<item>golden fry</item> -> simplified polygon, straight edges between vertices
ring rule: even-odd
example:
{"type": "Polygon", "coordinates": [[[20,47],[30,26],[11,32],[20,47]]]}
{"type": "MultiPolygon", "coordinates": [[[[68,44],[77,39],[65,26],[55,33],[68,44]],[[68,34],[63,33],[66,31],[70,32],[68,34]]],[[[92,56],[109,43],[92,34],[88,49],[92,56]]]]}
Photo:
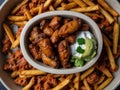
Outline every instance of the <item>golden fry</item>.
{"type": "Polygon", "coordinates": [[[106,80],[99,86],[98,87],[96,90],[101,90],[105,87],[111,82],[113,78],[107,78],[107,80],[106,80]]]}
{"type": "Polygon", "coordinates": [[[79,90],[80,78],[80,73],[76,73],[75,75],[77,76],[75,77],[73,83],[74,81],[74,88],[78,90],[79,90]]]}
{"type": "Polygon", "coordinates": [[[104,72],[102,73],[104,74],[108,77],[113,77],[109,70],[106,68],[100,71],[104,72]]]}
{"type": "Polygon", "coordinates": [[[55,8],[60,5],[63,0],[55,0],[55,3],[53,4],[54,8],[55,8]]]}
{"type": "Polygon", "coordinates": [[[62,7],[67,4],[63,2],[61,4],[62,7]]]}
{"type": "Polygon", "coordinates": [[[40,75],[44,75],[48,73],[38,70],[23,70],[25,71],[21,71],[22,76],[23,75],[27,75],[25,76],[29,75],[28,76],[40,75]]]}
{"type": "Polygon", "coordinates": [[[30,90],[30,89],[35,82],[35,79],[36,78],[32,77],[28,84],[21,90],[30,90]]]}
{"type": "Polygon", "coordinates": [[[111,50],[109,45],[107,41],[103,38],[104,43],[106,48],[107,53],[110,63],[111,69],[114,70],[116,69],[116,64],[114,58],[114,57],[111,50]]]}
{"type": "Polygon", "coordinates": [[[49,7],[53,0],[46,0],[46,2],[44,4],[44,10],[45,10],[49,7]]]}
{"type": "Polygon", "coordinates": [[[23,26],[28,22],[26,21],[21,21],[19,22],[11,22],[14,24],[19,26],[23,26]]]}
{"type": "Polygon", "coordinates": [[[55,9],[57,10],[64,10],[63,7],[59,7],[57,8],[55,9]]]}
{"type": "Polygon", "coordinates": [[[100,78],[100,80],[94,84],[94,90],[96,90],[97,89],[99,84],[100,84],[105,80],[105,76],[103,74],[100,78]]]}
{"type": "Polygon", "coordinates": [[[11,49],[13,49],[17,47],[20,43],[20,36],[18,36],[16,40],[12,43],[11,49]]]}
{"type": "Polygon", "coordinates": [[[8,16],[8,20],[15,22],[20,21],[26,21],[27,19],[27,17],[25,16],[8,16]]]}
{"type": "Polygon", "coordinates": [[[119,29],[119,24],[116,22],[114,22],[113,31],[113,54],[117,54],[118,47],[119,35],[120,32],[119,31],[120,27],[119,29]]]}
{"type": "Polygon", "coordinates": [[[90,6],[94,6],[95,5],[92,1],[88,0],[83,0],[86,4],[90,6]]]}
{"type": "Polygon", "coordinates": [[[91,90],[90,86],[89,85],[86,80],[85,78],[83,81],[83,83],[87,90],[91,90]]]}
{"type": "Polygon", "coordinates": [[[30,12],[33,16],[35,14],[33,13],[38,13],[39,9],[40,11],[41,6],[36,6],[38,7],[35,7],[31,9],[30,8],[30,12]]]}
{"type": "Polygon", "coordinates": [[[13,78],[17,77],[20,73],[20,71],[14,71],[13,73],[12,71],[11,77],[13,78]]]}
{"type": "Polygon", "coordinates": [[[86,15],[90,17],[94,17],[94,16],[99,18],[104,19],[104,17],[105,16],[94,13],[83,13],[86,15]]]}
{"type": "Polygon", "coordinates": [[[87,7],[87,5],[81,0],[72,0],[81,7],[87,7]]]}
{"type": "Polygon", "coordinates": [[[112,46],[112,42],[109,40],[107,36],[102,33],[102,37],[107,41],[110,46],[112,46]]]}
{"type": "Polygon", "coordinates": [[[112,16],[105,10],[101,7],[99,6],[100,7],[100,11],[105,17],[109,22],[110,24],[114,22],[114,20],[112,16]]]}
{"type": "Polygon", "coordinates": [[[25,8],[24,11],[24,12],[27,17],[29,21],[32,17],[28,9],[25,8]]]}
{"type": "Polygon", "coordinates": [[[49,11],[54,11],[55,10],[51,4],[49,7],[49,11]]]}
{"type": "Polygon", "coordinates": [[[12,33],[12,31],[9,26],[5,23],[3,23],[3,27],[5,31],[11,42],[12,44],[15,40],[15,39],[12,33]]]}
{"type": "Polygon", "coordinates": [[[105,0],[97,0],[99,4],[103,7],[110,13],[114,16],[118,16],[119,15],[114,9],[109,6],[105,0]]]}
{"type": "Polygon", "coordinates": [[[82,80],[94,71],[95,67],[92,67],[90,68],[84,72],[81,76],[81,80],[82,80]]]}
{"type": "Polygon", "coordinates": [[[50,90],[60,90],[61,89],[69,83],[70,83],[71,80],[73,76],[72,74],[68,76],[67,77],[67,78],[60,83],[55,87],[50,90]]]}
{"type": "Polygon", "coordinates": [[[38,14],[41,14],[43,11],[43,4],[41,4],[38,11],[38,14]]]}
{"type": "Polygon", "coordinates": [[[88,12],[95,11],[99,10],[99,6],[97,5],[93,6],[85,7],[80,8],[76,8],[70,9],[71,11],[82,12],[88,12]]]}
{"type": "Polygon", "coordinates": [[[19,77],[22,78],[29,78],[34,76],[29,75],[25,75],[19,74],[19,77]]]}
{"type": "Polygon", "coordinates": [[[29,0],[23,0],[20,4],[13,9],[12,14],[15,14],[22,6],[26,4],[29,0]]]}
{"type": "Polygon", "coordinates": [[[77,4],[73,2],[68,4],[62,5],[62,6],[64,10],[66,10],[76,7],[77,5],[77,4]]]}

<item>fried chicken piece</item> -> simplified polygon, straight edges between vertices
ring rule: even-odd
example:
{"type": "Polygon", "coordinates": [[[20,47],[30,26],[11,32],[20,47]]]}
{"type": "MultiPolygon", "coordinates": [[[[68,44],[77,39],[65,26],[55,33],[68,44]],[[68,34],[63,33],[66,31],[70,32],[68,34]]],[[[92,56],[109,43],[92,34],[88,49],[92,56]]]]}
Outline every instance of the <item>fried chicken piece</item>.
{"type": "Polygon", "coordinates": [[[58,68],[59,67],[59,63],[56,56],[51,58],[47,57],[46,55],[42,53],[42,59],[43,63],[50,66],[54,68],[58,68]]]}
{"type": "Polygon", "coordinates": [[[64,37],[68,36],[73,33],[77,31],[80,25],[80,19],[79,21],[77,20],[73,20],[69,22],[64,24],[63,27],[62,25],[58,33],[58,34],[60,37],[64,37]]]}
{"type": "Polygon", "coordinates": [[[58,51],[60,60],[63,67],[63,68],[67,68],[71,66],[69,59],[70,57],[70,48],[67,41],[66,40],[62,40],[59,44],[58,47],[58,51]]]}
{"type": "Polygon", "coordinates": [[[76,36],[75,35],[71,35],[65,38],[70,44],[74,44],[76,40],[76,36]]]}
{"type": "Polygon", "coordinates": [[[56,30],[52,35],[50,39],[53,44],[54,44],[59,41],[60,38],[58,34],[58,30],[56,30]]]}
{"type": "Polygon", "coordinates": [[[34,59],[39,60],[41,60],[42,53],[40,48],[38,46],[31,44],[29,45],[29,49],[34,59]]]}
{"type": "Polygon", "coordinates": [[[60,23],[62,18],[58,16],[54,16],[56,17],[53,17],[49,24],[50,27],[55,30],[59,28],[60,27],[60,23]]]}
{"type": "Polygon", "coordinates": [[[37,37],[39,36],[41,32],[39,28],[40,27],[35,27],[37,26],[33,27],[32,31],[31,29],[29,40],[32,42],[33,42],[37,39],[35,38],[39,38],[37,37]]]}
{"type": "Polygon", "coordinates": [[[54,58],[55,54],[51,43],[49,39],[47,38],[42,38],[41,41],[40,39],[38,43],[37,43],[40,48],[42,52],[43,53],[48,57],[52,58],[53,56],[54,58]]]}
{"type": "Polygon", "coordinates": [[[43,31],[47,36],[52,36],[52,35],[54,32],[54,30],[50,27],[48,26],[44,28],[43,31]]]}
{"type": "Polygon", "coordinates": [[[44,19],[40,21],[40,28],[42,31],[45,27],[49,26],[49,21],[44,19]]]}
{"type": "Polygon", "coordinates": [[[88,31],[90,27],[88,24],[82,24],[81,28],[79,29],[83,31],[88,31]]]}

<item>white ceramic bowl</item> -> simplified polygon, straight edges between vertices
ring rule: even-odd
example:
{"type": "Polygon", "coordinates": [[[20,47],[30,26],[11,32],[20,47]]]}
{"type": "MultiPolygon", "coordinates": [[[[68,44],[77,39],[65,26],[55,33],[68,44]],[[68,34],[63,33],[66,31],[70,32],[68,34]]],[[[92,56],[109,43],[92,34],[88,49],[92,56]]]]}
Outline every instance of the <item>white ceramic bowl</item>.
{"type": "Polygon", "coordinates": [[[100,55],[102,48],[103,43],[101,33],[96,23],[91,19],[87,16],[83,14],[70,11],[53,11],[51,12],[47,12],[36,16],[29,21],[28,22],[23,29],[21,35],[20,42],[20,46],[23,54],[25,58],[28,62],[30,64],[36,68],[43,71],[56,74],[69,74],[73,73],[80,72],[84,71],[93,65],[98,59],[100,55]],[[40,20],[45,19],[49,19],[55,16],[56,16],[56,15],[69,18],[73,18],[76,17],[81,19],[87,23],[88,23],[90,27],[92,32],[95,36],[97,40],[98,46],[97,51],[97,55],[90,61],[83,66],[81,67],[75,67],[64,69],[65,68],[56,69],[46,65],[41,62],[39,62],[33,59],[29,51],[28,46],[28,34],[33,26],[37,24],[37,22],[38,24],[40,20]]]}

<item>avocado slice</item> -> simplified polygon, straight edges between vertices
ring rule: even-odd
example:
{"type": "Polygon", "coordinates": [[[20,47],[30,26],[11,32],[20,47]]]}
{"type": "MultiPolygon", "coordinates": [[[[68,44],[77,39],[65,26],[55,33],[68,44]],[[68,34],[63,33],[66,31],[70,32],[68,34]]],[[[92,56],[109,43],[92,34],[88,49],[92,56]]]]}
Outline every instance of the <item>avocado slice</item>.
{"type": "Polygon", "coordinates": [[[88,38],[85,39],[85,44],[86,48],[82,56],[82,58],[84,58],[90,56],[92,53],[94,48],[94,44],[92,40],[88,38]]]}

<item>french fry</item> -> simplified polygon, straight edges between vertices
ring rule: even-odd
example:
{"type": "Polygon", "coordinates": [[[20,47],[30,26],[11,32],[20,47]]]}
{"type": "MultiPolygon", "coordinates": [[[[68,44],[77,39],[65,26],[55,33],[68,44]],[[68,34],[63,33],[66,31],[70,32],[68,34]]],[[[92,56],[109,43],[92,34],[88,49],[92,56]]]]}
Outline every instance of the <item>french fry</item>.
{"type": "Polygon", "coordinates": [[[104,17],[104,16],[94,13],[83,13],[86,15],[90,17],[96,16],[97,17],[103,19],[104,17]]]}
{"type": "Polygon", "coordinates": [[[85,7],[80,8],[76,8],[70,9],[71,11],[80,12],[88,12],[95,11],[99,10],[99,6],[97,5],[93,6],[85,7]]]}
{"type": "Polygon", "coordinates": [[[114,70],[116,69],[116,64],[111,50],[109,45],[107,41],[103,38],[103,39],[107,53],[110,63],[111,69],[114,70]]]}
{"type": "Polygon", "coordinates": [[[119,31],[120,27],[119,29],[119,24],[116,22],[114,22],[113,31],[113,54],[117,54],[118,43],[119,39],[119,34],[120,32],[119,31]]]}
{"type": "Polygon", "coordinates": [[[46,2],[44,4],[44,10],[46,10],[52,2],[54,0],[46,0],[46,2]]]}
{"type": "Polygon", "coordinates": [[[5,31],[11,42],[12,44],[15,40],[15,39],[12,33],[12,31],[9,26],[5,23],[3,23],[3,27],[5,31]]]}
{"type": "Polygon", "coordinates": [[[29,78],[34,76],[29,75],[25,75],[19,74],[19,77],[22,78],[29,78]]]}
{"type": "Polygon", "coordinates": [[[36,6],[38,7],[35,7],[31,9],[30,10],[31,15],[34,15],[34,13],[38,13],[39,9],[40,11],[40,6],[36,6]]]}
{"type": "Polygon", "coordinates": [[[94,6],[95,5],[92,1],[88,0],[83,0],[86,4],[90,6],[94,6]]]}
{"type": "Polygon", "coordinates": [[[55,8],[60,5],[63,0],[55,0],[55,3],[53,4],[54,8],[55,8]]]}
{"type": "Polygon", "coordinates": [[[27,75],[25,76],[29,75],[28,76],[40,75],[44,75],[48,73],[38,70],[23,70],[25,71],[21,71],[22,76],[23,75],[27,75]]]}
{"type": "Polygon", "coordinates": [[[74,89],[75,90],[73,82],[70,82],[67,86],[71,89],[69,90],[74,89]]]}
{"type": "Polygon", "coordinates": [[[97,89],[99,84],[100,84],[105,80],[105,76],[103,74],[100,78],[100,80],[94,84],[94,90],[96,90],[97,89]]]}
{"type": "Polygon", "coordinates": [[[68,75],[67,78],[60,83],[55,87],[50,90],[60,90],[61,89],[69,83],[70,83],[71,80],[73,76],[72,74],[70,75],[68,75]]]}
{"type": "Polygon", "coordinates": [[[91,90],[90,86],[89,85],[86,80],[85,78],[83,81],[83,83],[87,90],[91,90]]]}
{"type": "Polygon", "coordinates": [[[102,73],[104,74],[108,77],[111,78],[109,77],[113,77],[109,70],[106,68],[100,71],[104,72],[102,73]]]}
{"type": "Polygon", "coordinates": [[[30,89],[35,82],[35,78],[33,77],[32,77],[27,85],[25,87],[24,86],[22,90],[30,90],[30,89]]]}
{"type": "Polygon", "coordinates": [[[74,87],[72,88],[69,89],[71,90],[76,90],[74,87]]]}
{"type": "Polygon", "coordinates": [[[101,7],[99,6],[100,7],[100,11],[105,17],[109,22],[110,24],[114,22],[114,20],[112,16],[105,10],[101,7]]]}
{"type": "Polygon", "coordinates": [[[97,0],[98,3],[103,7],[110,13],[114,16],[118,16],[119,15],[114,9],[109,6],[105,0],[97,0]]]}
{"type": "Polygon", "coordinates": [[[16,40],[12,43],[11,49],[13,49],[17,47],[20,43],[20,36],[18,36],[16,40]]]}
{"type": "Polygon", "coordinates": [[[32,17],[28,9],[25,8],[24,11],[25,15],[26,15],[28,20],[30,20],[32,17]]]}
{"type": "Polygon", "coordinates": [[[14,14],[25,4],[30,0],[23,0],[20,4],[13,9],[12,14],[14,14]]]}
{"type": "Polygon", "coordinates": [[[99,86],[98,87],[96,90],[101,90],[105,87],[111,82],[113,78],[107,78],[107,80],[106,80],[99,86]]]}
{"type": "Polygon", "coordinates": [[[19,22],[11,22],[14,24],[19,26],[23,26],[28,22],[26,21],[21,21],[19,22]]]}
{"type": "Polygon", "coordinates": [[[20,71],[14,71],[13,73],[12,71],[11,77],[13,78],[17,77],[20,73],[20,71]]]}
{"type": "Polygon", "coordinates": [[[79,90],[80,78],[80,73],[77,73],[75,74],[76,76],[73,82],[74,82],[74,88],[77,90],[79,90]]]}
{"type": "Polygon", "coordinates": [[[66,5],[66,3],[62,2],[61,5],[62,7],[66,5]]]}
{"type": "Polygon", "coordinates": [[[57,7],[56,10],[64,10],[63,7],[57,7]]]}
{"type": "Polygon", "coordinates": [[[81,7],[87,7],[87,5],[81,0],[72,0],[81,7]]]}
{"type": "Polygon", "coordinates": [[[90,68],[84,72],[81,76],[81,80],[82,80],[94,71],[95,67],[92,67],[90,68]]]}
{"type": "Polygon", "coordinates": [[[38,11],[38,14],[41,14],[43,11],[43,4],[41,4],[38,11]]]}
{"type": "Polygon", "coordinates": [[[8,20],[15,22],[20,21],[26,21],[27,19],[27,17],[25,16],[8,16],[8,20]]]}
{"type": "Polygon", "coordinates": [[[62,5],[62,7],[65,11],[66,10],[76,7],[77,5],[77,4],[73,2],[68,4],[62,5]]]}
{"type": "Polygon", "coordinates": [[[102,33],[102,37],[107,41],[110,46],[112,46],[112,42],[106,37],[107,36],[102,33]]]}
{"type": "Polygon", "coordinates": [[[49,7],[49,11],[54,11],[55,10],[51,4],[49,7]]]}
{"type": "Polygon", "coordinates": [[[103,74],[100,78],[100,80],[96,83],[97,85],[103,82],[105,78],[105,76],[103,74]]]}

